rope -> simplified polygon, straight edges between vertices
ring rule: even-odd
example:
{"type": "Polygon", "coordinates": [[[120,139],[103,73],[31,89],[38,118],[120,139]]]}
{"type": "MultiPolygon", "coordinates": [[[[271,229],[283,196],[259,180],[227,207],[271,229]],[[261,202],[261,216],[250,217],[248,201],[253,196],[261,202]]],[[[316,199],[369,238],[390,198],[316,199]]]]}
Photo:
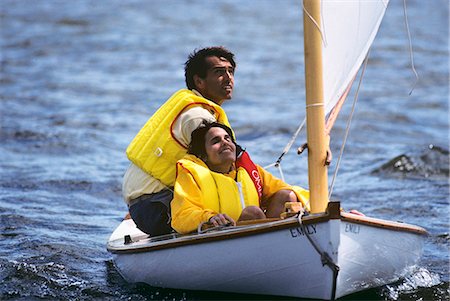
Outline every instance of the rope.
{"type": "Polygon", "coordinates": [[[280,176],[283,182],[285,182],[284,174],[281,167],[281,160],[282,156],[286,153],[283,152],[282,154],[277,161],[277,162],[271,164],[264,167],[264,169],[267,169],[271,167],[276,167],[278,170],[280,174],[280,176]]]}
{"type": "MultiPolygon", "coordinates": [[[[293,135],[288,143],[285,147],[282,155],[287,154],[290,149],[295,141],[300,132],[304,126],[306,122],[306,117],[305,117],[293,135]]],[[[281,155],[279,159],[281,163],[281,160],[282,156],[281,155]]],[[[278,163],[278,160],[277,161],[278,163]]]]}
{"type": "Polygon", "coordinates": [[[334,300],[335,298],[336,289],[337,281],[337,277],[340,269],[339,266],[334,263],[332,259],[327,252],[321,250],[317,243],[311,238],[311,237],[302,222],[302,218],[305,212],[304,210],[303,210],[299,212],[298,219],[300,225],[305,235],[313,247],[320,256],[322,265],[323,266],[327,265],[332,271],[333,273],[333,283],[332,298],[330,299],[334,300]]]}
{"type": "Polygon", "coordinates": [[[350,127],[355,108],[358,98],[361,85],[364,74],[367,66],[369,54],[369,51],[366,56],[358,85],[358,87],[355,94],[350,115],[347,121],[347,124],[345,133],[342,145],[341,146],[340,152],[332,180],[329,190],[329,194],[328,198],[331,199],[331,197],[333,190],[336,177],[338,172],[345,147],[348,136],[349,135],[350,127]]]}
{"type": "Polygon", "coordinates": [[[407,32],[409,44],[409,48],[411,64],[411,67],[416,79],[410,92],[409,91],[409,95],[411,95],[417,84],[419,80],[419,78],[418,73],[417,73],[415,68],[413,52],[411,35],[410,32],[408,18],[407,13],[406,0],[403,1],[404,14],[405,20],[405,24],[407,32]]]}
{"type": "Polygon", "coordinates": [[[279,171],[282,179],[284,182],[284,176],[281,167],[281,162],[284,155],[288,153],[293,144],[304,126],[306,122],[306,117],[305,117],[293,135],[290,140],[285,147],[276,162],[266,166],[263,168],[266,169],[272,167],[277,167],[279,171]]]}
{"type": "Polygon", "coordinates": [[[306,105],[306,109],[307,108],[311,107],[324,106],[324,103],[322,102],[318,103],[314,103],[306,105]]]}
{"type": "MultiPolygon", "coordinates": [[[[302,1],[302,6],[303,10],[319,31],[319,32],[321,36],[322,41],[325,47],[327,45],[326,40],[324,34],[324,33],[319,25],[316,21],[306,9],[302,1]]],[[[322,24],[324,24],[323,21],[323,19],[325,18],[321,17],[322,24]]],[[[323,9],[321,9],[321,15],[322,16],[322,13],[323,9]]]]}

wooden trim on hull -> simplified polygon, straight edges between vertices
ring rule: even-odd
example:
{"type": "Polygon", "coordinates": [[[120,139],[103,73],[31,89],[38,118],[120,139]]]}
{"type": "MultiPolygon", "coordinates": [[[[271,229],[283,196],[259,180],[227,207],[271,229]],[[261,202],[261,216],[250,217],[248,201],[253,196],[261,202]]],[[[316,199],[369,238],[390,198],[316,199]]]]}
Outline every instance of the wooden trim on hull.
{"type": "Polygon", "coordinates": [[[417,226],[400,222],[391,221],[363,216],[361,216],[345,212],[341,212],[341,221],[367,225],[365,226],[370,226],[392,230],[400,231],[409,232],[415,233],[421,235],[428,235],[428,232],[424,228],[417,226]]]}
{"type": "MultiPolygon", "coordinates": [[[[159,237],[151,238],[144,236],[135,237],[131,238],[131,243],[124,244],[122,239],[108,242],[107,249],[112,253],[121,254],[146,252],[189,245],[237,238],[252,235],[256,235],[300,226],[297,218],[293,217],[284,220],[276,219],[261,220],[258,224],[253,222],[248,225],[241,225],[203,234],[190,234],[186,235],[172,234],[159,237]]],[[[339,212],[339,202],[330,202],[326,213],[321,213],[302,217],[302,225],[306,225],[322,223],[334,219],[341,219],[341,221],[366,225],[367,226],[380,228],[397,231],[408,232],[420,235],[428,235],[427,231],[420,227],[404,223],[384,220],[342,212],[339,212]]]]}
{"type": "MultiPolygon", "coordinates": [[[[185,245],[210,242],[237,238],[251,235],[255,235],[299,226],[298,220],[293,218],[268,222],[264,222],[257,224],[245,226],[239,226],[227,228],[213,232],[209,232],[202,234],[191,234],[176,236],[176,238],[170,238],[174,235],[167,235],[167,240],[162,237],[156,241],[152,242],[152,238],[147,238],[137,241],[132,241],[139,244],[133,244],[114,246],[110,243],[108,243],[107,250],[113,253],[133,253],[153,251],[162,249],[179,247],[185,245]]],[[[315,216],[307,220],[301,220],[306,225],[329,221],[329,218],[323,214],[323,216],[315,216]]]]}

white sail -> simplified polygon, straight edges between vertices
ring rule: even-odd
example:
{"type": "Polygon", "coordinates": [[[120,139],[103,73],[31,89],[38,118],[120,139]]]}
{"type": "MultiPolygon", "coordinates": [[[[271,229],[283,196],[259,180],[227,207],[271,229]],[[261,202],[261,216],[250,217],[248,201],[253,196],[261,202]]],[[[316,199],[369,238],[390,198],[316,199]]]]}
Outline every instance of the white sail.
{"type": "Polygon", "coordinates": [[[323,57],[323,76],[325,111],[326,116],[330,112],[347,90],[352,83],[376,35],[388,4],[389,0],[322,0],[322,25],[323,49],[322,53],[323,57]]]}

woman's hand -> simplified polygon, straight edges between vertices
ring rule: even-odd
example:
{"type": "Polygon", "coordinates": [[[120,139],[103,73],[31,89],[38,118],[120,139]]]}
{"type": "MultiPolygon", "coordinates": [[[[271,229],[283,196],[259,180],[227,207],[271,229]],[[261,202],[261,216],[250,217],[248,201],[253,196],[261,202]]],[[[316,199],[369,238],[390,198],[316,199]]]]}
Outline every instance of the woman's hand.
{"type": "Polygon", "coordinates": [[[219,226],[224,226],[230,224],[231,224],[234,226],[236,225],[235,221],[230,217],[226,214],[220,214],[220,213],[215,215],[209,219],[209,223],[216,227],[219,226]]]}

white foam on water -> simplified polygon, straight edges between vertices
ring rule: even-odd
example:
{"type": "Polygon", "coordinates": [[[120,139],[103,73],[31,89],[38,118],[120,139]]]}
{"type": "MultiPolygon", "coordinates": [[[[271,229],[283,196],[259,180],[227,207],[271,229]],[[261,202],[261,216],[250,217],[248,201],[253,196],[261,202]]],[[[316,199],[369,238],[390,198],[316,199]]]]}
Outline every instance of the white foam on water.
{"type": "Polygon", "coordinates": [[[416,291],[420,288],[427,288],[435,286],[441,283],[441,280],[438,274],[430,272],[426,268],[420,267],[412,274],[404,279],[401,283],[397,283],[393,285],[387,285],[382,293],[387,300],[398,300],[401,294],[408,294],[416,291]]]}

